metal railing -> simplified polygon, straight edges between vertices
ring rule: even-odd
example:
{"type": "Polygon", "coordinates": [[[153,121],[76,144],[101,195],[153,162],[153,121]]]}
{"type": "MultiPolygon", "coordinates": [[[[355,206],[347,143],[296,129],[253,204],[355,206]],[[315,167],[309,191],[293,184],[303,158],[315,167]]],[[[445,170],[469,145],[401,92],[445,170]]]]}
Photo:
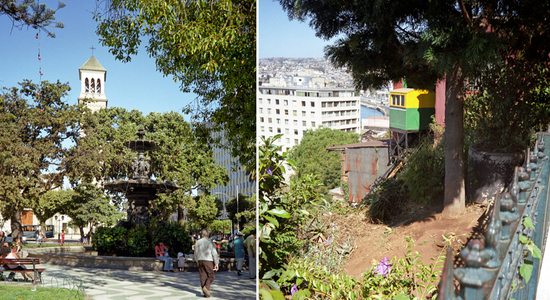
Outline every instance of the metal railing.
{"type": "Polygon", "coordinates": [[[547,234],[547,212],[549,208],[548,194],[550,166],[549,158],[550,154],[550,133],[539,133],[533,151],[527,150],[526,160],[523,166],[515,168],[513,181],[504,192],[496,197],[483,238],[473,239],[461,250],[460,255],[464,266],[455,267],[454,255],[449,247],[439,287],[439,299],[535,299],[541,261],[539,249],[544,249],[543,241],[547,234]],[[537,252],[534,256],[540,258],[533,258],[533,252],[537,252]],[[528,281],[525,277],[531,277],[528,281]]]}

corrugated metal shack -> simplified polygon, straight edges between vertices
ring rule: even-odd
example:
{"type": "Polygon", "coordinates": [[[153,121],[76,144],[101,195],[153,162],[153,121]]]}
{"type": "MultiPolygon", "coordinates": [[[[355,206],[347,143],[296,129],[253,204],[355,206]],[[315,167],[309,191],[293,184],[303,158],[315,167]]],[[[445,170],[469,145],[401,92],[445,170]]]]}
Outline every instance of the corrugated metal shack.
{"type": "Polygon", "coordinates": [[[337,151],[341,153],[341,163],[342,169],[341,178],[343,182],[347,182],[349,190],[349,202],[352,204],[360,203],[369,191],[371,186],[378,177],[383,175],[389,167],[389,159],[388,154],[389,140],[370,140],[364,142],[353,144],[331,146],[326,149],[330,151],[337,151]]]}

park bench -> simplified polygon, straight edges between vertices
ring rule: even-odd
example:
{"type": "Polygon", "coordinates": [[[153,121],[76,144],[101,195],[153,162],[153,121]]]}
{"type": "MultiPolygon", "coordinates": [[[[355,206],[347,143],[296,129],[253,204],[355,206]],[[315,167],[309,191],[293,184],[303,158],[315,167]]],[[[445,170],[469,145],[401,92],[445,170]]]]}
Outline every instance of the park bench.
{"type": "Polygon", "coordinates": [[[16,259],[8,258],[0,258],[0,277],[6,279],[3,275],[4,272],[11,273],[11,272],[15,273],[19,273],[32,272],[34,277],[38,282],[42,283],[42,274],[45,270],[45,268],[39,268],[36,266],[40,264],[40,258],[28,257],[26,258],[20,258],[16,259]],[[16,265],[25,267],[23,269],[12,269],[14,268],[7,269],[5,265],[9,265],[11,266],[16,265]]]}

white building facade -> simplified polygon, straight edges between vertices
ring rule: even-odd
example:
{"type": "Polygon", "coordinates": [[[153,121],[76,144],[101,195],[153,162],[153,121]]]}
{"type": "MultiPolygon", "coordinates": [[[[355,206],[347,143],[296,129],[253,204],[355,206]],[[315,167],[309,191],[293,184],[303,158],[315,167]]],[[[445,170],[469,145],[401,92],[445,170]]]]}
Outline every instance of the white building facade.
{"type": "Polygon", "coordinates": [[[305,131],[323,127],[360,133],[360,99],[359,94],[354,88],[336,87],[318,87],[319,84],[306,85],[302,86],[293,84],[307,83],[316,81],[301,77],[292,79],[293,86],[278,86],[267,84],[260,85],[257,97],[257,128],[259,137],[270,137],[279,134],[284,134],[277,142],[285,151],[300,143],[305,131]]]}

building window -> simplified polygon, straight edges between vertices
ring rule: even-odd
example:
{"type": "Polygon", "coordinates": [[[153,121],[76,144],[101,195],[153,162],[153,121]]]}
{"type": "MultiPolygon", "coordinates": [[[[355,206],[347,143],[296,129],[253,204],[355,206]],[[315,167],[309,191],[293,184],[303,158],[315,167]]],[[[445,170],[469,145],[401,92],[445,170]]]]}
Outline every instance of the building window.
{"type": "Polygon", "coordinates": [[[305,121],[306,120],[302,121],[302,126],[305,127],[307,126],[307,122],[305,121]]]}
{"type": "Polygon", "coordinates": [[[298,135],[298,130],[296,129],[294,129],[294,135],[298,135]]]}
{"type": "Polygon", "coordinates": [[[288,100],[284,100],[284,105],[287,106],[288,106],[288,100]]]}
{"type": "Polygon", "coordinates": [[[90,87],[90,92],[94,93],[95,91],[95,81],[92,77],[90,87]]]}
{"type": "Polygon", "coordinates": [[[288,125],[289,124],[289,120],[287,119],[285,119],[285,125],[288,125]]]}
{"type": "Polygon", "coordinates": [[[97,80],[96,91],[97,93],[101,94],[101,83],[100,79],[97,80]]]}
{"type": "Polygon", "coordinates": [[[293,110],[293,116],[297,116],[297,110],[293,110]]]}
{"type": "Polygon", "coordinates": [[[267,108],[267,114],[271,114],[271,108],[267,108]]]}
{"type": "Polygon", "coordinates": [[[85,92],[88,93],[90,89],[88,88],[90,88],[89,85],[89,79],[87,78],[85,78],[85,92]]]}
{"type": "Polygon", "coordinates": [[[263,108],[259,108],[259,113],[263,113],[263,108]]]}
{"type": "Polygon", "coordinates": [[[271,127],[267,128],[269,129],[269,132],[273,132],[273,128],[271,127]]]}
{"type": "Polygon", "coordinates": [[[277,115],[280,114],[280,109],[276,109],[276,113],[277,115]]]}
{"type": "Polygon", "coordinates": [[[275,99],[275,104],[278,105],[279,105],[279,99],[275,99]]]}
{"type": "Polygon", "coordinates": [[[264,123],[262,122],[264,122],[264,117],[260,117],[260,122],[264,123]]]}
{"type": "Polygon", "coordinates": [[[268,123],[272,123],[272,118],[268,118],[268,123]]]}
{"type": "Polygon", "coordinates": [[[289,134],[289,129],[287,128],[285,128],[285,134],[289,134]]]}
{"type": "Polygon", "coordinates": [[[293,120],[293,125],[296,126],[298,125],[298,121],[297,120],[293,120]]]}
{"type": "Polygon", "coordinates": [[[311,101],[310,103],[311,107],[315,107],[315,102],[311,101]]]}
{"type": "Polygon", "coordinates": [[[264,126],[261,126],[260,129],[261,132],[264,132],[264,128],[265,130],[264,126]]]}
{"type": "Polygon", "coordinates": [[[302,111],[302,117],[306,117],[306,111],[302,111]]]}
{"type": "Polygon", "coordinates": [[[267,99],[267,104],[270,105],[271,103],[271,99],[267,99]]]}
{"type": "Polygon", "coordinates": [[[316,123],[315,125],[315,121],[312,121],[311,124],[312,127],[315,127],[316,123]]]}
{"type": "Polygon", "coordinates": [[[281,133],[281,129],[279,128],[277,128],[277,133],[281,133]]]}
{"type": "Polygon", "coordinates": [[[302,107],[305,107],[306,105],[306,101],[302,101],[301,104],[302,102],[302,107]]]}
{"type": "Polygon", "coordinates": [[[289,112],[286,108],[284,112],[285,112],[285,115],[289,115],[289,112]]]}
{"type": "Polygon", "coordinates": [[[294,139],[294,144],[297,145],[298,145],[299,141],[298,143],[298,139],[294,139]]]}
{"type": "Polygon", "coordinates": [[[310,114],[313,118],[315,116],[315,112],[313,111],[311,111],[310,114]]]}
{"type": "Polygon", "coordinates": [[[278,117],[276,120],[277,125],[278,124],[280,124],[280,120],[278,117]]]}

